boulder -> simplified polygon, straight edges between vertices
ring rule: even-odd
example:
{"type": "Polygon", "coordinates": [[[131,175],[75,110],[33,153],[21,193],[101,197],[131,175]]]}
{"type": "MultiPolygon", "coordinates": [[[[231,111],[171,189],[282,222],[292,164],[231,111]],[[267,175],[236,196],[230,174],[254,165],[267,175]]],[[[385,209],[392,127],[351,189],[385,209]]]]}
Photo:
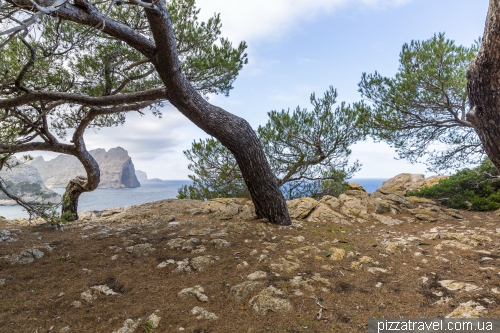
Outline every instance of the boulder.
{"type": "Polygon", "coordinates": [[[307,219],[308,222],[319,223],[325,224],[326,223],[350,224],[343,215],[331,209],[331,206],[320,202],[312,212],[307,219]]]}
{"type": "Polygon", "coordinates": [[[450,176],[444,175],[436,175],[417,182],[408,186],[408,191],[420,190],[427,187],[431,187],[437,184],[440,180],[446,179],[450,176]]]}
{"type": "Polygon", "coordinates": [[[346,195],[360,199],[365,199],[369,197],[369,193],[359,184],[354,182],[348,182],[347,184],[348,188],[345,192],[346,195]]]}
{"type": "Polygon", "coordinates": [[[220,220],[228,220],[230,219],[239,213],[239,208],[238,199],[232,198],[215,198],[217,199],[212,199],[202,203],[202,209],[208,212],[208,213],[212,213],[214,217],[220,220]]]}
{"type": "Polygon", "coordinates": [[[391,194],[405,195],[409,187],[415,183],[423,181],[426,177],[422,174],[417,174],[403,173],[383,182],[379,189],[376,190],[372,195],[372,197],[379,197],[384,195],[391,194]]]}
{"type": "Polygon", "coordinates": [[[318,201],[312,198],[306,197],[297,199],[287,201],[288,210],[291,218],[299,219],[303,219],[307,217],[312,210],[318,205],[318,201]]]}

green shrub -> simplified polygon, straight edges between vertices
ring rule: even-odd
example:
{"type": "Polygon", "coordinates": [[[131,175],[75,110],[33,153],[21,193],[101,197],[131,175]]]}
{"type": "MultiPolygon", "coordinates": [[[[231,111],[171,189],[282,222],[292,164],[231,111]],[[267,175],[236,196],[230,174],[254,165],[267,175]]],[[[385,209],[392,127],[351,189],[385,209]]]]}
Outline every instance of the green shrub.
{"type": "Polygon", "coordinates": [[[459,171],[455,174],[446,179],[439,181],[439,183],[431,187],[425,188],[418,191],[410,191],[406,196],[411,196],[428,197],[438,199],[444,205],[452,208],[467,209],[481,211],[495,210],[500,208],[500,182],[499,173],[489,159],[485,159],[480,166],[472,169],[467,168],[459,171]]]}

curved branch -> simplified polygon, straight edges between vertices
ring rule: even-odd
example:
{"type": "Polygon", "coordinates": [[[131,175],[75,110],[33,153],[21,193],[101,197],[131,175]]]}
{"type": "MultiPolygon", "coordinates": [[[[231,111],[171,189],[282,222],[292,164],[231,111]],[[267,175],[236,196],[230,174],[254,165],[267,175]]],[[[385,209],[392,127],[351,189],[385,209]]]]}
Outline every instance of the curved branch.
{"type": "Polygon", "coordinates": [[[94,97],[73,93],[42,91],[31,91],[21,96],[0,100],[0,108],[8,108],[22,106],[30,103],[42,101],[65,101],[69,103],[74,103],[89,106],[107,106],[155,100],[168,99],[168,95],[165,88],[156,88],[134,93],[111,95],[113,96],[94,97]]]}

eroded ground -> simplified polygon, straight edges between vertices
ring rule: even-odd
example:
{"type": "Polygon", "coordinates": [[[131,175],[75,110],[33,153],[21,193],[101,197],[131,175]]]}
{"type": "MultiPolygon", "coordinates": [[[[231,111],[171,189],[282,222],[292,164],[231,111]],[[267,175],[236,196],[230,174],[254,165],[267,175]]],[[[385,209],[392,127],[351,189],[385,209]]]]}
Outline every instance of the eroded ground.
{"type": "Polygon", "coordinates": [[[8,221],[0,221],[0,303],[0,332],[191,332],[195,333],[222,332],[366,332],[368,318],[469,316],[474,317],[500,317],[500,225],[498,216],[491,213],[460,212],[457,217],[445,216],[432,222],[400,211],[362,219],[345,216],[337,222],[306,218],[310,212],[299,218],[297,214],[292,227],[280,227],[252,218],[247,205],[234,199],[227,211],[210,209],[193,201],[167,200],[120,210],[88,214],[79,222],[59,228],[8,221]],[[399,223],[384,223],[382,215],[399,223]]]}

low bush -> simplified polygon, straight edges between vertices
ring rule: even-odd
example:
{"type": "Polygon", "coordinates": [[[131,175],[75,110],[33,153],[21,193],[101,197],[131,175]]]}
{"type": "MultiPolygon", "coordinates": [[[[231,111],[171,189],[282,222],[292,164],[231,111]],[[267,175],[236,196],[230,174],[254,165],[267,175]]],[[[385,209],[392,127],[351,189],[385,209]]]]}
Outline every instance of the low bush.
{"type": "Polygon", "coordinates": [[[480,166],[472,169],[467,168],[459,171],[455,174],[446,179],[441,180],[437,185],[416,191],[410,191],[406,196],[414,196],[434,198],[439,200],[444,205],[453,208],[474,210],[481,211],[495,210],[500,208],[500,177],[498,172],[489,159],[485,159],[480,166]]]}

